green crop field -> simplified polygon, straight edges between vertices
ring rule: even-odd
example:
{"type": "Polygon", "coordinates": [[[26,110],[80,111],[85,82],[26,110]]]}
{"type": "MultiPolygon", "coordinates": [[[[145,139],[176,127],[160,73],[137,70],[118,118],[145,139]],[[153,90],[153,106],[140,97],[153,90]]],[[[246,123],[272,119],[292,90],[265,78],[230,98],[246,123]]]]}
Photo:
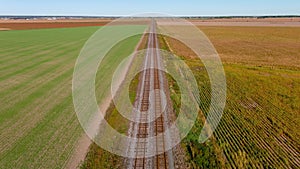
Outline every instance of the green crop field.
{"type": "MultiPolygon", "coordinates": [[[[1,99],[0,112],[0,168],[63,168],[72,154],[78,140],[82,136],[83,132],[75,114],[72,102],[72,78],[74,65],[81,49],[86,41],[99,27],[86,27],[82,28],[73,28],[51,29],[12,31],[0,32],[0,95],[1,99]]],[[[114,47],[103,62],[102,66],[113,68],[117,66],[122,59],[130,54],[134,49],[141,36],[135,36],[121,42],[114,47]]],[[[113,69],[104,69],[108,71],[97,72],[96,88],[104,88],[106,84],[101,83],[100,78],[110,78],[113,69]]],[[[102,92],[98,92],[97,96],[101,97],[102,92]]]]}

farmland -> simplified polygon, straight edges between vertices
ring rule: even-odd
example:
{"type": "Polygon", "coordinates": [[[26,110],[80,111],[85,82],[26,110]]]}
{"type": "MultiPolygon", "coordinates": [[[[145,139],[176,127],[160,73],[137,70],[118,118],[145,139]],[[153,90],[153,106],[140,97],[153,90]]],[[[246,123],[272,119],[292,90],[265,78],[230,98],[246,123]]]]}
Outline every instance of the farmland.
{"type": "Polygon", "coordinates": [[[109,19],[87,19],[83,20],[79,19],[78,20],[74,19],[48,20],[43,19],[45,20],[34,20],[30,21],[24,20],[0,20],[0,30],[21,30],[36,29],[40,29],[59,28],[68,28],[79,27],[98,26],[102,26],[112,21],[109,19]]]}
{"type": "MultiPolygon", "coordinates": [[[[198,26],[208,36],[216,48],[224,64],[227,81],[227,101],[222,120],[213,137],[207,142],[203,144],[198,144],[198,137],[209,107],[210,99],[210,83],[204,66],[187,47],[175,40],[167,37],[159,37],[160,47],[166,50],[172,50],[190,66],[197,80],[200,92],[201,102],[199,116],[195,126],[181,144],[186,153],[188,163],[195,168],[243,168],[247,167],[268,168],[299,168],[300,162],[299,152],[300,146],[299,137],[300,111],[300,29],[293,27],[216,27],[198,26]]],[[[71,28],[7,31],[0,31],[0,95],[1,99],[0,114],[0,168],[60,168],[65,167],[73,152],[78,140],[82,136],[83,132],[75,114],[72,102],[72,75],[77,56],[86,41],[99,27],[85,27],[81,28],[71,28]]],[[[121,42],[112,49],[108,55],[114,57],[107,57],[101,66],[109,71],[97,73],[96,87],[97,99],[101,98],[103,92],[98,89],[110,88],[99,79],[112,78],[111,68],[116,67],[121,60],[132,52],[140,39],[138,35],[121,42]]],[[[96,168],[100,167],[113,168],[121,167],[122,163],[120,158],[101,149],[95,144],[91,144],[89,152],[81,168],[96,168]]],[[[126,133],[128,126],[128,122],[118,114],[112,104],[106,118],[110,124],[122,133],[126,133]]],[[[180,98],[177,84],[169,77],[169,81],[174,110],[178,110],[180,98]]],[[[131,99],[135,98],[135,93],[138,81],[137,77],[132,83],[130,90],[131,99]]],[[[146,46],[144,40],[139,49],[146,46]]]]}
{"type": "MultiPolygon", "coordinates": [[[[0,59],[1,81],[0,94],[1,98],[0,119],[1,140],[0,149],[0,162],[1,168],[60,168],[66,165],[77,143],[83,132],[75,114],[72,102],[72,75],[75,62],[78,55],[85,42],[99,27],[85,27],[83,28],[73,28],[51,29],[12,31],[0,32],[0,59]]],[[[119,44],[113,48],[109,54],[115,57],[106,57],[113,60],[108,60],[104,59],[103,63],[109,62],[111,67],[115,66],[124,57],[130,54],[141,37],[137,36],[129,39],[119,44]]],[[[98,72],[98,77],[105,78],[112,75],[108,68],[106,72],[98,72]]],[[[96,85],[100,88],[103,84],[97,80],[96,85]]]]}
{"type": "MultiPolygon", "coordinates": [[[[266,27],[262,28],[254,27],[199,27],[210,39],[215,46],[223,61],[227,80],[227,101],[225,110],[219,126],[215,132],[214,137],[208,142],[204,144],[199,144],[197,140],[203,121],[202,117],[207,115],[210,102],[210,83],[205,68],[202,64],[189,49],[179,42],[170,38],[165,39],[170,48],[186,62],[192,69],[198,82],[202,104],[200,105],[201,111],[196,125],[181,145],[187,149],[190,163],[195,167],[205,168],[236,167],[243,168],[247,167],[270,168],[298,168],[300,164],[299,153],[299,114],[300,107],[299,103],[300,79],[299,65],[300,33],[298,28],[278,28],[266,27]]],[[[179,93],[175,83],[173,86],[173,101],[178,105],[177,97],[179,93]]]]}
{"type": "MultiPolygon", "coordinates": [[[[201,111],[194,127],[181,144],[182,148],[186,151],[187,161],[192,168],[244,168],[248,167],[265,168],[297,168],[299,164],[299,136],[298,132],[299,124],[299,94],[300,89],[299,60],[299,29],[295,28],[259,27],[199,27],[210,39],[215,46],[223,61],[227,79],[227,101],[222,120],[213,137],[207,142],[203,144],[198,144],[198,139],[210,102],[210,83],[204,66],[187,47],[174,39],[159,37],[161,49],[172,50],[190,66],[198,82],[201,100],[201,111]]],[[[122,165],[122,158],[111,154],[93,144],[82,168],[97,168],[102,167],[117,168],[122,165]]],[[[180,104],[180,91],[175,81],[169,76],[169,81],[174,108],[177,113],[180,104]]],[[[118,130],[128,126],[128,121],[124,121],[112,106],[107,118],[112,124],[121,121],[123,125],[115,125],[118,130]]],[[[136,86],[136,79],[131,83],[136,86]]],[[[129,91],[134,94],[134,88],[129,91]]]]}

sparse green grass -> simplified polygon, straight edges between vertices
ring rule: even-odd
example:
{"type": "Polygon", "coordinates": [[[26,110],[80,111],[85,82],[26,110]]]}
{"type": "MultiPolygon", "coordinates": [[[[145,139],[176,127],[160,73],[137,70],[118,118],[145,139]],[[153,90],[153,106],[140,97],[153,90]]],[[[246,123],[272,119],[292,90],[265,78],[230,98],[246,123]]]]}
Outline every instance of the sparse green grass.
{"type": "MultiPolygon", "coordinates": [[[[99,27],[86,27],[82,28],[73,28],[53,29],[10,31],[0,32],[0,95],[1,99],[0,114],[0,168],[63,168],[73,152],[79,138],[83,132],[73,108],[72,97],[72,78],[74,65],[81,49],[86,41],[99,27]]],[[[110,52],[110,56],[103,60],[103,63],[109,65],[110,69],[105,72],[98,72],[96,82],[97,90],[97,98],[100,98],[103,92],[97,89],[106,87],[99,79],[104,78],[109,78],[117,64],[125,57],[131,53],[139,40],[139,35],[128,39],[120,43],[110,52]]]]}
{"type": "MultiPolygon", "coordinates": [[[[191,168],[220,168],[225,165],[223,160],[219,157],[221,154],[216,143],[214,138],[210,139],[210,141],[202,144],[199,144],[198,140],[200,135],[203,124],[204,124],[203,113],[200,111],[194,125],[191,130],[186,137],[181,141],[181,146],[186,152],[187,158],[187,162],[191,168]]],[[[170,87],[170,96],[173,103],[173,110],[177,117],[180,112],[181,100],[180,89],[178,85],[174,79],[169,75],[167,75],[168,83],[170,87]]],[[[160,45],[162,49],[170,51],[168,44],[166,42],[166,38],[159,36],[160,45]]],[[[202,99],[202,104],[209,104],[210,100],[202,99]]],[[[198,70],[197,67],[193,67],[191,64],[188,64],[193,71],[198,70]]],[[[201,62],[196,62],[195,65],[198,66],[199,64],[202,65],[201,62]]],[[[182,58],[187,63],[188,59],[182,58]]],[[[192,63],[196,59],[190,59],[192,63]]],[[[172,71],[176,71],[176,68],[173,70],[172,71]]]]}

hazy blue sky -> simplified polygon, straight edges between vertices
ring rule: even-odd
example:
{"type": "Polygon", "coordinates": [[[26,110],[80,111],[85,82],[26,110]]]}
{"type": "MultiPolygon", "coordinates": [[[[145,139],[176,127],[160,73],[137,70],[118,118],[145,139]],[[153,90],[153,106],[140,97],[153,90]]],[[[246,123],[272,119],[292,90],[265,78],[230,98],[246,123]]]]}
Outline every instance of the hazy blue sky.
{"type": "Polygon", "coordinates": [[[198,0],[153,0],[146,1],[144,0],[83,0],[79,1],[73,0],[0,0],[0,15],[129,15],[137,13],[152,12],[158,12],[176,15],[253,15],[300,14],[300,0],[204,0],[206,1],[198,0]]]}

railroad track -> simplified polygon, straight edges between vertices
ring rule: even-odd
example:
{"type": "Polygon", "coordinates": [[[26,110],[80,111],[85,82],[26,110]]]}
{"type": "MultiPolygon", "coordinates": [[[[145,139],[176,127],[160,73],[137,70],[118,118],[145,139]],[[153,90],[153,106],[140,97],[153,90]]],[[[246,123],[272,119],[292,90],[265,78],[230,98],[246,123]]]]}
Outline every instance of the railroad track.
{"type": "Polygon", "coordinates": [[[170,145],[171,139],[168,135],[162,135],[162,134],[168,126],[168,115],[166,111],[163,107],[164,105],[161,90],[164,90],[164,79],[165,77],[162,71],[162,67],[157,36],[156,33],[156,24],[153,20],[150,26],[150,33],[149,33],[147,50],[145,55],[144,64],[144,70],[141,74],[139,85],[139,89],[137,94],[135,106],[140,111],[135,112],[136,122],[132,122],[130,129],[130,136],[136,138],[136,141],[130,142],[129,145],[129,153],[132,153],[130,157],[136,157],[131,159],[126,159],[126,168],[142,169],[147,168],[154,168],[161,169],[174,168],[173,154],[172,150],[166,151],[167,144],[170,145]],[[151,143],[144,138],[159,136],[161,133],[161,137],[155,137],[154,143],[151,143]],[[149,156],[149,152],[155,151],[156,156],[149,156]]]}

